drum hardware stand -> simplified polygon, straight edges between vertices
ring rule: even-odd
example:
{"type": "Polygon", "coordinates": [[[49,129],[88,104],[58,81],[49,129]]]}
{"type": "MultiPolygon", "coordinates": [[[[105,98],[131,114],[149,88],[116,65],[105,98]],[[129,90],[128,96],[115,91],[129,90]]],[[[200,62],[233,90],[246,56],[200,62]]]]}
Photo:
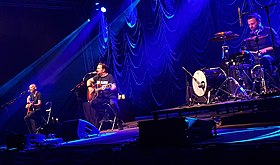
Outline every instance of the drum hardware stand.
{"type": "Polygon", "coordinates": [[[260,82],[261,87],[260,92],[260,94],[264,94],[272,92],[267,89],[267,85],[268,85],[264,78],[266,74],[267,77],[267,80],[270,80],[274,83],[268,83],[271,85],[277,90],[279,89],[278,85],[274,78],[267,72],[265,72],[263,68],[259,68],[261,69],[260,73],[260,77],[258,80],[258,78],[255,74],[253,70],[257,67],[260,67],[260,64],[256,65],[255,66],[251,71],[252,78],[254,75],[253,90],[252,88],[253,92],[255,90],[255,86],[256,82],[260,82]]]}
{"type": "Polygon", "coordinates": [[[261,94],[266,94],[267,92],[266,83],[264,77],[264,69],[265,68],[261,67],[261,94]]]}
{"type": "Polygon", "coordinates": [[[249,79],[250,84],[253,84],[253,82],[251,78],[249,76],[245,71],[244,64],[241,65],[244,67],[240,68],[239,66],[239,64],[237,68],[239,76],[240,77],[239,80],[242,81],[242,87],[246,89],[246,82],[245,77],[248,81],[249,79]],[[240,72],[241,69],[241,74],[240,72]]]}
{"type": "MultiPolygon", "coordinates": [[[[261,78],[261,85],[260,94],[265,94],[267,93],[266,82],[265,84],[264,73],[264,69],[262,65],[260,63],[260,59],[258,59],[258,64],[261,68],[260,74],[261,78]]],[[[259,35],[257,34],[255,39],[257,46],[257,51],[258,49],[257,53],[259,58],[260,57],[260,53],[259,42],[259,35]]]]}
{"type": "Polygon", "coordinates": [[[279,86],[275,80],[275,78],[273,78],[273,76],[266,72],[265,72],[267,76],[268,76],[270,80],[272,80],[273,83],[269,85],[271,85],[276,89],[278,90],[279,88],[279,86]]]}
{"type": "Polygon", "coordinates": [[[224,44],[222,46],[222,60],[223,58],[226,62],[229,58],[229,46],[225,44],[227,43],[224,41],[224,44]]]}
{"type": "Polygon", "coordinates": [[[190,86],[187,77],[186,79],[186,105],[190,105],[189,106],[193,105],[193,101],[192,94],[193,96],[192,91],[192,90],[190,86]]]}
{"type": "Polygon", "coordinates": [[[208,91],[207,96],[207,104],[211,103],[210,102],[210,98],[212,89],[208,91]]]}
{"type": "Polygon", "coordinates": [[[215,98],[217,96],[219,91],[221,91],[227,94],[231,97],[235,98],[239,97],[237,95],[237,93],[239,90],[242,94],[244,99],[244,96],[248,101],[250,98],[244,88],[241,86],[240,85],[233,77],[228,77],[220,86],[217,90],[215,94],[215,98]],[[237,87],[234,92],[232,95],[232,93],[225,90],[223,88],[226,83],[228,83],[228,81],[233,81],[236,87],[237,87]]]}
{"type": "Polygon", "coordinates": [[[229,72],[229,64],[228,60],[230,59],[229,54],[229,47],[226,42],[225,38],[223,38],[222,53],[222,58],[226,63],[225,62],[227,70],[227,75],[229,72]]]}

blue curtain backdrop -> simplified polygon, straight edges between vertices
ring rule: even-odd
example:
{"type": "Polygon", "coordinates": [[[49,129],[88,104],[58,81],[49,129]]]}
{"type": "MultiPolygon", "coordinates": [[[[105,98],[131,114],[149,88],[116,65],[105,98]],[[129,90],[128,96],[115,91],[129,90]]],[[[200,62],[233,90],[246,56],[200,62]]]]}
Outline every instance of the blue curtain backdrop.
{"type": "Polygon", "coordinates": [[[242,42],[246,37],[249,30],[247,26],[246,17],[246,12],[256,11],[260,13],[262,17],[263,24],[268,27],[268,21],[267,16],[270,17],[272,26],[279,34],[279,18],[280,6],[275,4],[280,1],[226,1],[196,0],[155,0],[151,1],[141,1],[127,12],[124,16],[126,21],[118,31],[114,30],[116,25],[113,23],[109,25],[105,25],[108,35],[108,40],[105,42],[99,42],[101,49],[99,49],[101,56],[101,60],[105,61],[113,68],[113,72],[118,81],[120,92],[126,94],[128,98],[132,98],[132,102],[136,105],[134,111],[138,113],[148,113],[153,110],[172,107],[184,104],[185,100],[186,75],[181,66],[193,73],[197,70],[204,68],[218,67],[223,65],[225,61],[222,57],[222,48],[223,42],[209,42],[215,33],[223,31],[231,31],[241,36],[237,38],[226,42],[229,47],[230,53],[234,53],[239,52],[242,42]],[[243,14],[242,17],[242,25],[240,25],[237,12],[238,6],[243,14]],[[269,6],[268,16],[264,6],[269,6]]]}
{"type": "MultiPolygon", "coordinates": [[[[262,0],[235,0],[230,1],[218,0],[166,0],[134,1],[130,0],[128,7],[117,17],[113,21],[108,19],[108,13],[95,15],[91,21],[87,21],[57,45],[45,54],[37,61],[10,80],[0,88],[1,102],[6,103],[13,96],[21,96],[20,92],[27,89],[29,84],[33,82],[37,83],[39,90],[45,94],[45,99],[53,102],[54,108],[53,115],[62,120],[82,117],[80,105],[85,99],[86,88],[76,86],[86,77],[86,73],[93,71],[99,61],[105,62],[110,66],[110,71],[116,78],[120,94],[124,94],[131,105],[129,111],[136,116],[150,115],[150,111],[179,106],[186,103],[186,82],[190,79],[182,67],[193,73],[199,69],[223,66],[222,52],[221,48],[224,42],[209,42],[216,32],[229,31],[241,35],[237,38],[227,41],[231,53],[238,52],[246,34],[249,30],[246,23],[246,16],[242,17],[243,27],[239,23],[237,10],[238,6],[243,13],[256,10],[261,14],[264,25],[268,25],[267,15],[271,20],[271,26],[280,34],[280,9],[279,0],[266,1],[262,0]],[[270,7],[268,15],[262,6],[274,4],[279,3],[270,7]],[[98,28],[98,35],[93,31],[98,28]],[[17,89],[12,88],[17,85],[17,89]]],[[[15,103],[2,106],[0,127],[7,126],[12,121],[23,122],[25,96],[17,99],[15,103]],[[18,117],[16,121],[14,115],[18,117]]]]}

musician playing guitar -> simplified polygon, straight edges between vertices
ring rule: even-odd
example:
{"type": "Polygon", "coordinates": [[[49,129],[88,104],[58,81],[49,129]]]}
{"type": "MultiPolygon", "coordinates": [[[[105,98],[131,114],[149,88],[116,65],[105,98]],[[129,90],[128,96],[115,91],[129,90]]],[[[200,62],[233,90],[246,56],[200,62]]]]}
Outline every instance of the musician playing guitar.
{"type": "Polygon", "coordinates": [[[42,99],[42,95],[41,93],[37,91],[37,88],[35,84],[31,84],[28,91],[30,92],[29,96],[28,96],[26,101],[27,101],[25,108],[27,109],[27,113],[24,119],[25,122],[27,127],[30,134],[35,134],[37,131],[38,123],[41,118],[42,113],[41,112],[42,99]]]}
{"type": "Polygon", "coordinates": [[[116,82],[112,74],[108,73],[108,69],[107,65],[103,63],[99,63],[97,66],[96,71],[97,74],[91,78],[87,80],[88,96],[88,100],[93,108],[94,110],[97,104],[97,106],[99,105],[108,102],[111,106],[115,112],[117,119],[118,128],[123,130],[122,125],[122,123],[119,117],[120,111],[120,110],[117,97],[118,93],[117,89],[116,82]]]}

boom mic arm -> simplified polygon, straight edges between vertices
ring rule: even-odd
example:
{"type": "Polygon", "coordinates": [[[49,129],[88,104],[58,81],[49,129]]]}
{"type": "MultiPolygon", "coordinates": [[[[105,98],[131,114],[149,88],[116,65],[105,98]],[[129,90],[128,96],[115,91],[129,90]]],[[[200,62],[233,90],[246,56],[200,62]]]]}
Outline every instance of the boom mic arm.
{"type": "Polygon", "coordinates": [[[240,27],[242,26],[242,15],[240,7],[238,7],[238,16],[240,27]]]}
{"type": "Polygon", "coordinates": [[[205,83],[204,82],[200,82],[194,77],[193,76],[185,67],[182,67],[182,69],[190,75],[198,85],[199,88],[204,88],[205,87],[205,83]]]}

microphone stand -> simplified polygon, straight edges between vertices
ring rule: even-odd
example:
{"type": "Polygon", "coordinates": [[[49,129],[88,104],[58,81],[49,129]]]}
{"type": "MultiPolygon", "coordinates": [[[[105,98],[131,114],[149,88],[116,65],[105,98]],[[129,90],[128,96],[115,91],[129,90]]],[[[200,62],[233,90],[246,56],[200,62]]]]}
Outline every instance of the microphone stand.
{"type": "Polygon", "coordinates": [[[71,92],[76,91],[74,90],[81,88],[79,87],[83,86],[86,79],[89,74],[92,74],[90,73],[86,73],[83,77],[81,82],[76,85],[75,87],[70,90],[71,92]]]}
{"type": "MultiPolygon", "coordinates": [[[[187,75],[186,78],[186,104],[185,105],[191,106],[193,102],[191,88],[189,84],[188,77],[187,75]]],[[[186,70],[183,66],[182,69],[193,78],[197,81],[188,70],[186,70]]]]}
{"type": "Polygon", "coordinates": [[[78,83],[75,87],[70,90],[72,92],[78,89],[82,86],[84,85],[84,81],[80,81],[82,82],[78,83]]]}
{"type": "MultiPolygon", "coordinates": [[[[270,29],[272,44],[273,49],[276,63],[277,67],[279,67],[279,59],[277,55],[277,52],[275,44],[275,38],[271,24],[271,22],[269,14],[269,7],[277,4],[271,4],[273,5],[269,5],[264,7],[266,12],[268,24],[270,29]]],[[[278,73],[280,73],[279,68],[278,69],[278,73]]]]}
{"type": "Polygon", "coordinates": [[[76,99],[78,104],[78,107],[81,113],[82,109],[83,110],[81,102],[84,100],[79,96],[79,92],[78,89],[80,89],[85,83],[85,81],[87,77],[90,73],[86,73],[82,79],[82,81],[75,86],[75,87],[70,90],[70,92],[75,92],[76,99]]]}
{"type": "Polygon", "coordinates": [[[75,87],[70,90],[70,92],[74,92],[76,97],[77,102],[79,111],[79,116],[80,114],[80,113],[82,110],[82,106],[81,102],[82,100],[80,96],[79,97],[79,93],[78,89],[79,89],[84,85],[84,81],[82,81],[75,86],[75,87]]]}
{"type": "Polygon", "coordinates": [[[198,85],[199,87],[201,84],[201,82],[200,82],[194,77],[193,76],[190,72],[183,67],[181,68],[193,78],[191,79],[195,79],[194,80],[198,85]]]}
{"type": "MultiPolygon", "coordinates": [[[[275,56],[277,56],[276,48],[275,43],[275,38],[271,24],[271,22],[269,14],[269,7],[276,5],[276,3],[270,5],[264,6],[260,9],[265,8],[266,13],[267,17],[268,24],[270,29],[271,37],[273,49],[275,56]]],[[[277,61],[278,63],[278,58],[277,61]]]]}
{"type": "Polygon", "coordinates": [[[20,98],[26,94],[25,90],[24,92],[20,92],[22,93],[17,97],[16,97],[13,99],[0,106],[0,109],[3,109],[7,106],[12,104],[18,100],[20,98]]]}

